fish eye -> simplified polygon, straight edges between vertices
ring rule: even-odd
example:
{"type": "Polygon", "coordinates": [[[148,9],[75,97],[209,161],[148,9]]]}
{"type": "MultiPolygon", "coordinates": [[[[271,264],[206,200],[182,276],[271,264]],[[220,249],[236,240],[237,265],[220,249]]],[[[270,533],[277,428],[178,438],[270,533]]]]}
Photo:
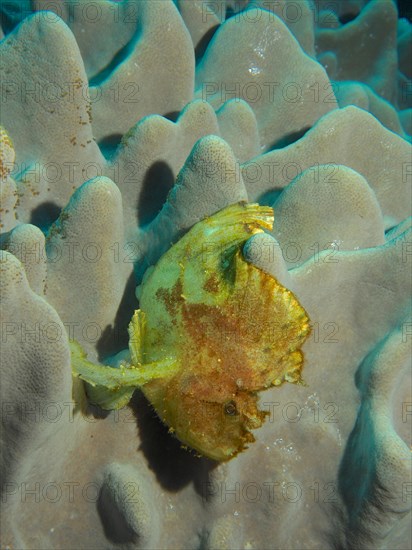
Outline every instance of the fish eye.
{"type": "Polygon", "coordinates": [[[234,416],[238,414],[238,413],[235,402],[233,400],[224,404],[224,411],[226,415],[230,416],[234,416]]]}

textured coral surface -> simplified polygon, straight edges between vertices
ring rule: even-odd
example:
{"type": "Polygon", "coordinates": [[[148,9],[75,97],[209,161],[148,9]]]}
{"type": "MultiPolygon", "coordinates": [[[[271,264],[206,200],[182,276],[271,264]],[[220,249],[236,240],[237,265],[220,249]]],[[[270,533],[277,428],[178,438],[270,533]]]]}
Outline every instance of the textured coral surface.
{"type": "MultiPolygon", "coordinates": [[[[0,56],[1,90],[0,172],[1,276],[1,475],[2,479],[1,548],[30,549],[228,549],[411,548],[411,464],[411,270],[412,252],[411,209],[412,149],[411,22],[400,16],[393,0],[277,1],[249,0],[81,0],[5,0],[1,3],[0,56]],[[127,326],[139,302],[135,289],[149,269],[193,224],[242,199],[274,207],[274,230],[250,237],[243,250],[244,258],[291,290],[310,316],[312,333],[304,345],[304,385],[285,384],[260,393],[260,407],[269,413],[264,426],[254,431],[256,442],[232,460],[222,464],[194,455],[167,431],[141,392],[136,391],[128,408],[108,413],[88,404],[82,382],[72,380],[69,339],[77,339],[93,361],[116,366],[127,348],[127,326]]],[[[261,319],[260,301],[249,297],[250,317],[261,319]]]]}

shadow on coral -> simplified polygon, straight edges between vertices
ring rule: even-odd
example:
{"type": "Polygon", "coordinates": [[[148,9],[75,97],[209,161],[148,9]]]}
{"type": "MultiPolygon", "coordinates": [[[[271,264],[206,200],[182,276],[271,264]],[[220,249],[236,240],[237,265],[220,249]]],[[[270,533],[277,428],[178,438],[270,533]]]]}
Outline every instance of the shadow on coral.
{"type": "MultiPolygon", "coordinates": [[[[377,473],[376,446],[377,435],[373,428],[374,424],[368,404],[365,405],[363,396],[362,401],[354,427],[348,439],[343,457],[340,465],[338,477],[338,486],[346,511],[348,528],[346,530],[346,535],[349,540],[349,547],[352,547],[351,540],[362,540],[367,544],[372,542],[371,533],[365,528],[366,510],[370,520],[378,522],[381,515],[379,511],[383,512],[382,503],[389,500],[390,496],[386,488],[382,486],[377,473]]],[[[365,395],[367,391],[367,382],[370,377],[374,361],[379,354],[385,342],[385,339],[362,362],[355,375],[355,383],[361,394],[365,395]]]]}
{"type": "Polygon", "coordinates": [[[162,116],[172,122],[176,123],[181,113],[181,111],[171,111],[169,112],[162,115],[162,116]]]}
{"type": "Polygon", "coordinates": [[[106,538],[112,543],[123,544],[138,543],[139,538],[137,534],[127,523],[124,517],[119,510],[119,508],[113,500],[112,496],[102,487],[97,503],[97,510],[100,517],[106,538]]]}
{"type": "Polygon", "coordinates": [[[31,213],[30,223],[40,228],[43,232],[47,232],[50,227],[59,217],[61,212],[61,208],[55,203],[51,201],[48,201],[41,204],[34,209],[31,213]]]}
{"type": "Polygon", "coordinates": [[[301,139],[311,128],[311,126],[307,126],[298,131],[294,132],[284,135],[281,139],[276,142],[274,142],[266,149],[266,153],[270,151],[284,148],[301,139]]]}
{"type": "Polygon", "coordinates": [[[113,134],[106,136],[100,140],[98,144],[100,149],[106,160],[111,160],[115,153],[121,141],[122,134],[113,134]]]}
{"type": "Polygon", "coordinates": [[[195,48],[195,57],[196,63],[199,63],[203,56],[207,48],[215,33],[219,27],[220,26],[216,25],[208,30],[202,37],[199,41],[195,48]]]}
{"type": "Polygon", "coordinates": [[[355,19],[358,15],[359,14],[354,12],[352,13],[346,13],[339,16],[339,22],[343,25],[349,23],[355,19]]]}
{"type": "Polygon", "coordinates": [[[119,305],[113,325],[107,325],[96,345],[96,349],[98,353],[99,360],[102,361],[105,357],[113,355],[128,347],[128,326],[135,310],[138,306],[135,294],[136,283],[133,271],[127,281],[122,298],[119,305]]]}
{"type": "Polygon", "coordinates": [[[138,218],[138,222],[140,226],[144,226],[148,224],[154,219],[161,209],[171,188],[173,187],[175,179],[174,175],[169,165],[163,161],[155,161],[146,173],[138,200],[137,208],[138,218]]]}
{"type": "MultiPolygon", "coordinates": [[[[107,410],[103,409],[97,405],[95,405],[87,401],[85,410],[83,412],[84,416],[88,417],[89,418],[100,419],[104,419],[108,417],[110,415],[112,411],[107,410]]],[[[87,388],[88,384],[84,382],[85,387],[86,395],[87,393],[87,388]]]]}
{"type": "MultiPolygon", "coordinates": [[[[136,32],[130,41],[126,44],[116,53],[108,64],[101,71],[94,75],[89,79],[89,87],[101,85],[104,81],[108,80],[112,74],[134,51],[137,43],[140,37],[140,33],[136,32]]],[[[133,100],[130,96],[128,100],[133,100]]]]}
{"type": "Polygon", "coordinates": [[[281,194],[283,190],[284,189],[273,189],[263,193],[258,197],[257,201],[260,205],[265,206],[271,206],[277,201],[281,194]]]}
{"type": "Polygon", "coordinates": [[[30,14],[31,10],[30,0],[19,0],[19,2],[9,0],[0,2],[0,25],[5,35],[9,34],[24,18],[28,14],[30,14]]]}
{"type": "Polygon", "coordinates": [[[181,443],[174,437],[168,433],[168,429],[160,420],[153,408],[141,392],[136,391],[130,403],[137,421],[141,443],[140,447],[151,469],[155,474],[158,481],[163,488],[171,492],[178,492],[192,482],[196,491],[200,496],[204,496],[209,479],[209,472],[216,467],[218,463],[204,457],[199,457],[182,447],[181,443]]]}
{"type": "Polygon", "coordinates": [[[412,6],[410,2],[410,0],[397,0],[397,3],[399,15],[400,18],[405,18],[409,20],[409,22],[412,22],[412,6]]]}

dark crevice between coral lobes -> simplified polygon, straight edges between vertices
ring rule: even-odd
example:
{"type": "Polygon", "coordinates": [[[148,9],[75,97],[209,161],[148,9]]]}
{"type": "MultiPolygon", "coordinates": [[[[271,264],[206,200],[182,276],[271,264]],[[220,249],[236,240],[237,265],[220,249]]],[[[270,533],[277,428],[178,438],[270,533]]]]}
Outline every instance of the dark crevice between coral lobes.
{"type": "Polygon", "coordinates": [[[286,134],[279,140],[275,142],[268,146],[265,152],[268,152],[274,150],[282,149],[296,142],[305,136],[306,133],[313,127],[307,126],[297,131],[286,134]]]}
{"type": "Polygon", "coordinates": [[[113,498],[105,487],[103,487],[100,492],[97,504],[97,509],[106,538],[113,543],[118,544],[128,544],[133,543],[135,544],[139,542],[139,536],[127,523],[125,518],[121,513],[117,504],[113,500],[113,498]]]}
{"type": "Polygon", "coordinates": [[[175,178],[171,168],[165,161],[156,161],[151,166],[146,173],[136,207],[137,217],[137,222],[141,228],[146,226],[157,216],[166,200],[167,196],[175,181],[175,178]]]}
{"type": "Polygon", "coordinates": [[[281,194],[283,190],[284,189],[273,189],[263,193],[258,197],[257,201],[260,205],[265,206],[273,206],[273,204],[277,201],[281,194]]]}
{"type": "Polygon", "coordinates": [[[406,18],[410,21],[412,21],[412,4],[410,0],[397,0],[398,9],[399,17],[402,18],[406,18]]]}
{"type": "Polygon", "coordinates": [[[358,15],[358,13],[346,13],[339,16],[339,20],[342,25],[349,23],[355,19],[358,15]]]}
{"type": "Polygon", "coordinates": [[[62,208],[58,206],[55,202],[50,201],[46,201],[35,208],[31,211],[31,215],[29,223],[38,227],[43,233],[47,233],[51,226],[59,217],[61,213],[62,208]]]}
{"type": "Polygon", "coordinates": [[[5,35],[9,34],[24,18],[27,15],[31,12],[31,4],[30,0],[18,0],[18,2],[11,0],[2,0],[0,3],[0,25],[5,35]]]}
{"type": "Polygon", "coordinates": [[[384,506],[392,500],[389,491],[381,483],[377,461],[378,443],[378,437],[373,428],[375,422],[371,415],[371,411],[367,398],[369,381],[374,364],[388,338],[384,338],[365,358],[361,363],[355,375],[355,383],[361,395],[361,403],[354,426],[349,436],[342,460],[339,468],[338,483],[339,492],[342,497],[346,509],[349,539],[358,540],[362,538],[370,543],[372,539],[368,540],[371,534],[362,522],[362,517],[365,513],[365,509],[369,508],[370,519],[378,522],[380,514],[373,518],[374,510],[384,512],[389,511],[384,506]]]}
{"type": "Polygon", "coordinates": [[[197,44],[195,48],[195,59],[197,65],[200,62],[210,43],[214,35],[219,27],[217,24],[215,27],[210,28],[200,40],[197,44]]]}
{"type": "Polygon", "coordinates": [[[132,55],[139,40],[141,36],[141,32],[137,31],[134,35],[131,40],[116,53],[106,67],[89,79],[89,87],[98,86],[103,84],[105,80],[109,79],[111,75],[128,57],[132,55]]]}
{"type": "Polygon", "coordinates": [[[176,123],[181,113],[181,111],[171,111],[161,115],[165,118],[172,122],[176,123]]]}
{"type": "Polygon", "coordinates": [[[110,134],[101,139],[98,143],[101,152],[106,160],[110,161],[114,157],[118,147],[120,144],[122,138],[122,134],[110,134]]]}

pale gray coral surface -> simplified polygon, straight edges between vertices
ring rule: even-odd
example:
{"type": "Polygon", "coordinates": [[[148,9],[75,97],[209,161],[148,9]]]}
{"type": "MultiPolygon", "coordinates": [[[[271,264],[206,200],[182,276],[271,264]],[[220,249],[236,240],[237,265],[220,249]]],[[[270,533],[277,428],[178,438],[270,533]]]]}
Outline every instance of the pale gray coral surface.
{"type": "Polygon", "coordinates": [[[385,548],[404,550],[411,546],[411,355],[412,325],[410,305],[412,258],[411,209],[412,151],[407,139],[411,132],[410,56],[411,24],[398,16],[392,0],[352,0],[345,2],[152,0],[32,2],[5,1],[2,7],[4,39],[0,43],[2,85],[1,134],[1,397],[2,548],[254,549],[385,548]],[[250,448],[229,462],[220,465],[180,448],[138,390],[126,409],[108,414],[87,404],[82,384],[71,380],[69,337],[80,341],[91,360],[115,364],[127,346],[127,325],[138,304],[135,289],[148,269],[194,223],[241,199],[274,205],[274,230],[251,238],[244,247],[245,258],[292,290],[311,317],[312,334],[305,344],[304,386],[288,384],[262,392],[259,403],[270,414],[250,448]]]}

